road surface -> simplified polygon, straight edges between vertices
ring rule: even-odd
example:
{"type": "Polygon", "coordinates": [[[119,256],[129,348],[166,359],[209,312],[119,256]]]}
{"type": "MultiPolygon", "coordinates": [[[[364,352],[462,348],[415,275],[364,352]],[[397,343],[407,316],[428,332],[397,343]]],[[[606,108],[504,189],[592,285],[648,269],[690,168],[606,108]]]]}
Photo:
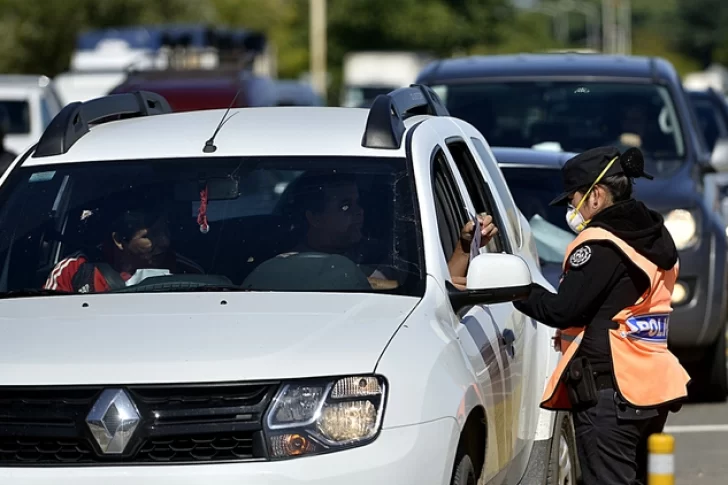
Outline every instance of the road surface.
{"type": "Polygon", "coordinates": [[[728,485],[728,402],[718,404],[686,404],[679,413],[671,414],[666,425],[665,432],[673,435],[675,439],[675,470],[676,480],[675,485],[728,485]]]}

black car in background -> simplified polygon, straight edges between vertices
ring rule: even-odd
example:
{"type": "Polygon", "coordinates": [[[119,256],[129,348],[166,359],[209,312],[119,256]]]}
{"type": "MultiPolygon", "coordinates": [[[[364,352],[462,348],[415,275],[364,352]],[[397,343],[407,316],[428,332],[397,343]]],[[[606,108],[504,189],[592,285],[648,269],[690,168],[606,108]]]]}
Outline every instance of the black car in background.
{"type": "Polygon", "coordinates": [[[690,372],[693,382],[690,387],[693,396],[707,400],[724,400],[728,394],[726,370],[726,311],[727,251],[725,227],[717,211],[719,206],[717,195],[707,201],[703,178],[707,173],[728,170],[728,151],[711,154],[701,133],[695,112],[672,65],[664,59],[656,58],[594,54],[525,54],[458,58],[436,61],[428,65],[415,82],[430,85],[443,100],[451,115],[466,120],[482,132],[492,147],[510,147],[558,153],[571,152],[578,153],[597,146],[614,145],[622,149],[639,145],[645,156],[646,170],[656,176],[654,181],[638,179],[634,195],[662,214],[680,252],[680,275],[673,294],[673,311],[669,333],[669,345],[690,372]]]}

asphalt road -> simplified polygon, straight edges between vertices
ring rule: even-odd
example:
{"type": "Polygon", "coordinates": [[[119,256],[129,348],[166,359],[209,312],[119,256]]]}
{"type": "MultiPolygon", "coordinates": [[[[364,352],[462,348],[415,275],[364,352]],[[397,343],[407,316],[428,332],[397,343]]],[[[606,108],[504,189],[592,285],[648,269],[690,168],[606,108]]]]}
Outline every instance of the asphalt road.
{"type": "Polygon", "coordinates": [[[718,404],[686,404],[679,413],[671,414],[667,422],[665,432],[675,437],[675,485],[724,485],[728,483],[728,402],[718,404]]]}
{"type": "Polygon", "coordinates": [[[720,404],[687,404],[678,414],[672,414],[668,420],[665,432],[673,435],[675,439],[675,465],[676,485],[725,485],[728,481],[728,403],[720,404]]]}

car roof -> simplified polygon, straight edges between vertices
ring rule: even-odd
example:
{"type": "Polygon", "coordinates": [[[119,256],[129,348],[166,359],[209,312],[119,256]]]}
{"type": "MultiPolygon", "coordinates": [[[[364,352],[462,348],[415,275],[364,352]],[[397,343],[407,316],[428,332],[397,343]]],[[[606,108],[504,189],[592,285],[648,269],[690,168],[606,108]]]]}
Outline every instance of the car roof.
{"type": "MultiPolygon", "coordinates": [[[[225,123],[215,138],[216,151],[212,154],[203,154],[203,147],[221,121],[226,110],[220,109],[163,114],[108,122],[91,127],[89,132],[76,141],[66,154],[36,158],[30,157],[24,162],[24,166],[109,160],[136,160],[140,159],[239,156],[354,156],[405,157],[405,143],[397,149],[374,149],[361,146],[369,112],[367,108],[307,107],[292,107],[237,108],[230,110],[225,123]]],[[[423,116],[414,116],[405,120],[407,130],[422,120],[423,116]]]]}
{"type": "Polygon", "coordinates": [[[473,56],[434,61],[424,68],[418,77],[418,82],[430,84],[446,81],[463,81],[478,78],[555,78],[612,77],[660,80],[679,80],[673,66],[666,60],[655,57],[596,54],[550,53],[548,54],[532,54],[473,56]]]}
{"type": "Polygon", "coordinates": [[[491,147],[493,153],[498,163],[501,167],[521,167],[544,168],[560,169],[566,161],[576,155],[576,153],[566,152],[556,152],[523,148],[491,147]]]}

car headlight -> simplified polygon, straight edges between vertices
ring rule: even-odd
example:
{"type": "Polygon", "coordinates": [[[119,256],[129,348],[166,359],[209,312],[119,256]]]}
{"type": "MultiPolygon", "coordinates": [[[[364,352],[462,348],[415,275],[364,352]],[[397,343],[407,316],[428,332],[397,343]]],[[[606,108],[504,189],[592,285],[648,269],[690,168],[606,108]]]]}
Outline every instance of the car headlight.
{"type": "Polygon", "coordinates": [[[309,381],[284,385],[275,397],[266,417],[266,437],[272,459],[281,459],[323,453],[364,445],[374,440],[380,431],[385,397],[385,383],[382,378],[371,376],[355,376],[335,379],[309,381]]]}
{"type": "Polygon", "coordinates": [[[693,245],[697,242],[697,223],[695,218],[690,211],[682,209],[676,209],[668,213],[664,222],[673,239],[678,250],[685,249],[693,245]]]}

